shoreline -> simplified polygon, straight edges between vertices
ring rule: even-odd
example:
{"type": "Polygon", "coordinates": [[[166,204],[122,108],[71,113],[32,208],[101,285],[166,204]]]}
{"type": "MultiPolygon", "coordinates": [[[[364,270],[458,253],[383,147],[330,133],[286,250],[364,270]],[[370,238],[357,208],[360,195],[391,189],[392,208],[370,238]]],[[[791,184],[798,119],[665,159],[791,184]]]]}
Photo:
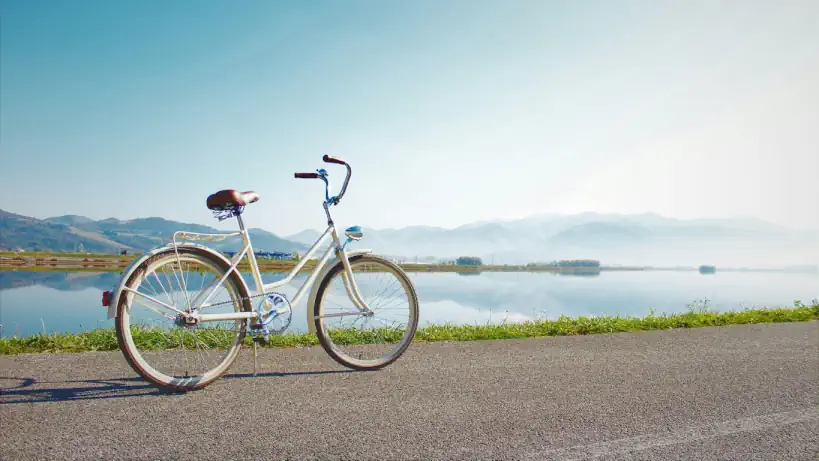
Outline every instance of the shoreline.
{"type": "MultiPolygon", "coordinates": [[[[414,342],[467,341],[506,339],[521,339],[554,336],[572,336],[658,330],[682,329],[749,324],[819,321],[819,301],[813,300],[810,306],[796,300],[793,307],[760,308],[721,312],[709,311],[702,307],[689,307],[689,312],[667,315],[650,315],[643,317],[602,316],[598,317],[573,317],[562,316],[555,320],[537,320],[515,323],[476,325],[455,325],[447,324],[419,326],[414,342]]],[[[81,333],[42,333],[20,338],[0,338],[0,355],[14,355],[26,353],[74,353],[119,350],[115,329],[109,328],[92,330],[81,333]]],[[[319,345],[316,335],[307,333],[286,333],[282,335],[273,335],[263,347],[310,347],[319,345]]],[[[230,338],[226,333],[222,339],[213,335],[211,347],[217,348],[230,342],[230,338]]],[[[347,340],[354,344],[367,342],[357,331],[350,331],[347,340]]],[[[244,339],[243,348],[251,347],[253,338],[249,335],[244,339]]],[[[156,345],[155,337],[151,336],[146,340],[156,345]]],[[[140,332],[135,333],[136,342],[140,342],[140,332]]]]}
{"type": "MultiPolygon", "coordinates": [[[[138,255],[55,253],[28,253],[0,252],[0,271],[51,271],[60,272],[67,271],[90,272],[122,272],[138,255]]],[[[516,265],[464,265],[404,262],[397,264],[408,272],[452,273],[516,272],[596,275],[602,272],[668,271],[677,272],[695,272],[700,269],[696,266],[679,266],[673,267],[651,266],[602,265],[598,267],[572,267],[538,266],[522,264],[516,265]]],[[[805,266],[797,269],[789,268],[769,268],[717,267],[716,272],[775,272],[798,273],[819,273],[819,266],[809,267],[805,266]]],[[[297,262],[290,260],[274,260],[258,259],[260,272],[290,272],[297,262]]],[[[312,272],[317,261],[311,260],[305,264],[299,273],[312,272]]],[[[239,271],[250,272],[250,267],[246,260],[238,265],[239,271]]]]}

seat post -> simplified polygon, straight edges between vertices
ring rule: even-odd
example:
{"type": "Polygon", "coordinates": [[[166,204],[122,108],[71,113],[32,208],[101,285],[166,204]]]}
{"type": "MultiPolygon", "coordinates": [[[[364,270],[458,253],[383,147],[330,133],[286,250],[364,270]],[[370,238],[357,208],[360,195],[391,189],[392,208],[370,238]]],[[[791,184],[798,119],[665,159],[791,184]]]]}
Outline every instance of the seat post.
{"type": "Polygon", "coordinates": [[[241,216],[240,214],[236,216],[239,226],[240,231],[244,231],[245,229],[245,227],[241,216]]]}

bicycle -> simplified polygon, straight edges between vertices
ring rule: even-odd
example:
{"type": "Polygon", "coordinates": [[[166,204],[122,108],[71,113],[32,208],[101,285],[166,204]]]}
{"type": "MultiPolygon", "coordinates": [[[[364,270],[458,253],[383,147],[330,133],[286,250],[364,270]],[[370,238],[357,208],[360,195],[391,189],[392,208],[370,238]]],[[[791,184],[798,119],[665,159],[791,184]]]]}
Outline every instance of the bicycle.
{"type": "Polygon", "coordinates": [[[133,261],[124,271],[117,286],[113,290],[103,292],[102,305],[108,307],[108,319],[114,319],[118,343],[129,365],[143,378],[159,387],[177,391],[201,389],[223,376],[236,359],[248,333],[254,336],[254,370],[256,342],[268,340],[270,335],[281,334],[291,325],[292,309],[312,286],[307,308],[307,326],[309,333],[317,335],[320,345],[336,362],[355,370],[370,370],[382,368],[394,362],[407,350],[416,332],[418,321],[418,301],[413,283],[401,267],[385,258],[371,254],[372,250],[348,250],[347,245],[364,237],[359,225],[345,229],[346,240],[342,245],[330,212],[330,206],[337,206],[344,195],[351,176],[351,166],[343,160],[324,155],[323,162],[344,165],[348,171],[339,195],[331,196],[327,170],[320,169],[313,173],[295,173],[295,178],[320,179],[325,183],[324,209],[328,227],[283,279],[265,285],[242,214],[246,206],[259,200],[259,195],[252,191],[222,190],[208,196],[206,205],[220,221],[234,216],[238,222],[239,232],[212,234],[177,230],[167,245],[153,249],[133,261]],[[376,301],[365,302],[361,294],[362,284],[356,282],[354,275],[375,273],[379,270],[395,277],[398,284],[392,294],[402,289],[410,313],[405,324],[383,322],[375,328],[365,329],[363,324],[373,321],[378,313],[396,308],[377,307],[375,303],[388,293],[389,287],[379,292],[376,301]],[[291,301],[275,290],[293,280],[329,235],[333,240],[291,301]],[[352,302],[354,308],[331,313],[329,286],[340,275],[347,299],[352,302]],[[218,241],[240,235],[244,245],[230,258],[208,246],[190,241],[218,241]],[[185,354],[184,374],[161,369],[154,362],[168,357],[178,348],[185,354]],[[198,363],[218,350],[224,350],[224,358],[201,372],[192,372],[187,354],[194,352],[198,363]],[[144,301],[150,316],[148,325],[141,326],[133,321],[135,301],[144,301]],[[246,255],[256,288],[252,293],[237,267],[246,255]],[[353,324],[364,318],[361,328],[329,328],[327,321],[355,317],[353,324]],[[372,359],[364,359],[361,355],[385,344],[392,347],[388,352],[372,359]],[[229,299],[221,302],[213,301],[216,289],[224,287],[229,299]],[[230,328],[204,328],[204,324],[232,321],[230,328]],[[185,343],[186,335],[201,332],[202,336],[185,343]],[[167,322],[170,328],[154,328],[152,322],[167,322]],[[211,313],[201,312],[218,307],[224,308],[227,312],[211,313]],[[213,271],[213,279],[206,284],[205,271],[213,271]],[[200,289],[188,294],[188,288],[198,282],[200,289]],[[159,299],[163,295],[173,299],[169,304],[159,299]],[[170,270],[171,274],[160,276],[160,269],[170,270]],[[139,292],[144,283],[150,293],[139,292]],[[351,346],[352,352],[341,350],[345,346],[351,346]],[[259,298],[260,302],[254,308],[252,301],[259,298]],[[327,263],[334,253],[335,261],[327,263]],[[177,290],[185,294],[177,298],[177,290]]]}

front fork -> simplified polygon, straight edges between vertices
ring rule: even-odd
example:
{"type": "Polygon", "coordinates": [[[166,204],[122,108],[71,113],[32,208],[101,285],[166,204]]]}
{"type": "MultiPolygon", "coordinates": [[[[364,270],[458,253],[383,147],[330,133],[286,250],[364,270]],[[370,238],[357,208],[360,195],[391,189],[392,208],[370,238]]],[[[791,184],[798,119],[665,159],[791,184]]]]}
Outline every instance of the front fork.
{"type": "Polygon", "coordinates": [[[336,248],[336,256],[343,264],[342,277],[348,296],[356,307],[366,316],[372,316],[373,312],[369,308],[363,300],[354,279],[351,266],[344,250],[346,246],[346,244],[353,240],[348,238],[343,246],[336,248]]]}

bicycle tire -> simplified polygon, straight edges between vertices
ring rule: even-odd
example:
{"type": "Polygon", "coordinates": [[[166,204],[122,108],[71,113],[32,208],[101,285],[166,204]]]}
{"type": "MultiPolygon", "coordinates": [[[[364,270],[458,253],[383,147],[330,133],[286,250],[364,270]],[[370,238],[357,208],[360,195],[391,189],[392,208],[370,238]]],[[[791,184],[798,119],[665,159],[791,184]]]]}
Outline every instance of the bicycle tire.
{"type": "MultiPolygon", "coordinates": [[[[130,331],[130,315],[127,311],[129,297],[124,291],[117,306],[116,330],[119,346],[131,368],[143,378],[154,385],[169,391],[185,392],[204,388],[223,376],[231,366],[237,357],[247,333],[248,320],[236,320],[240,325],[235,338],[226,357],[214,369],[196,376],[181,377],[173,376],[160,372],[147,362],[137,348],[130,331]]],[[[231,267],[204,249],[193,247],[178,247],[176,250],[169,248],[149,258],[137,267],[126,282],[126,286],[132,289],[135,283],[144,275],[145,271],[164,260],[176,261],[177,250],[180,258],[187,260],[198,260],[219,270],[222,277],[231,267]]],[[[247,291],[238,274],[234,270],[225,280],[223,285],[232,289],[238,298],[241,311],[248,312],[252,310],[247,291]]]]}
{"type": "Polygon", "coordinates": [[[371,361],[364,361],[355,359],[341,352],[334,344],[320,318],[325,294],[330,281],[338,274],[344,270],[343,262],[339,261],[327,272],[320,283],[312,310],[315,329],[320,345],[336,362],[349,368],[357,370],[372,370],[379,369],[391,364],[403,355],[411,344],[417,330],[419,311],[417,295],[414,286],[404,270],[399,266],[384,258],[374,255],[366,254],[349,257],[349,262],[352,267],[359,264],[366,264],[371,263],[386,266],[401,282],[405,289],[409,302],[411,315],[407,330],[399,346],[388,358],[371,361]]]}

